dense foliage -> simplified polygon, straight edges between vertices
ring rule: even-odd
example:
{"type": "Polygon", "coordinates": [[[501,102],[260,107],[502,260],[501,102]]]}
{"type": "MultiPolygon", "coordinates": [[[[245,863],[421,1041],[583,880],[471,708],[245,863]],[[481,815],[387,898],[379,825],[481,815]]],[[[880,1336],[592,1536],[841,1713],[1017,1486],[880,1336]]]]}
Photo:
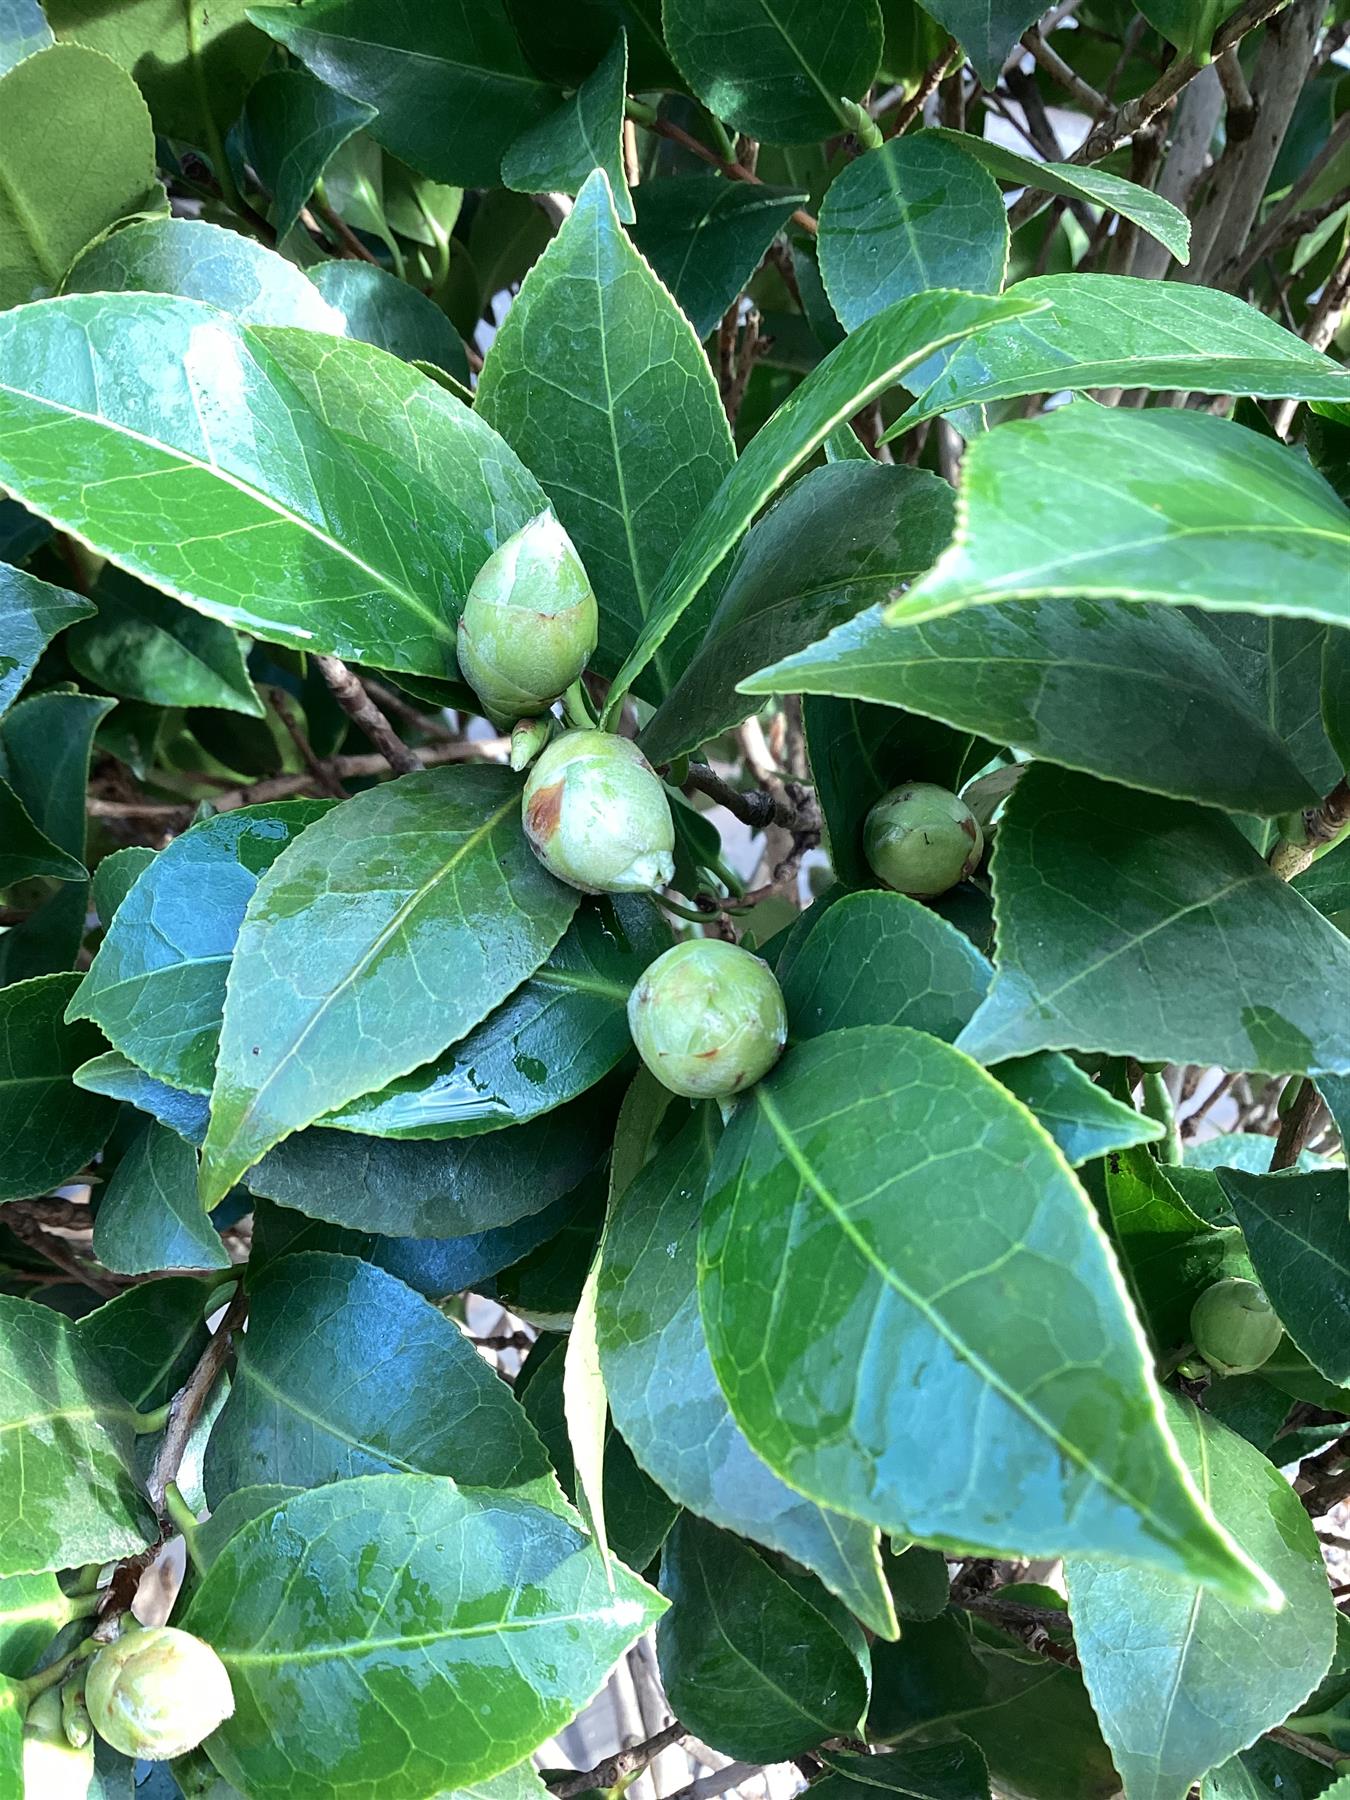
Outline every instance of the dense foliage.
{"type": "Polygon", "coordinates": [[[0,0],[0,1800],[565,1800],[612,1794],[681,1742],[728,1786],[791,1761],[818,1800],[1266,1800],[1350,1794],[1350,1627],[1344,1618],[1350,1458],[1350,378],[1337,352],[1350,293],[1350,12],[1342,0],[859,0],[0,0]],[[623,1658],[643,1706],[557,1745],[623,1658]]]}

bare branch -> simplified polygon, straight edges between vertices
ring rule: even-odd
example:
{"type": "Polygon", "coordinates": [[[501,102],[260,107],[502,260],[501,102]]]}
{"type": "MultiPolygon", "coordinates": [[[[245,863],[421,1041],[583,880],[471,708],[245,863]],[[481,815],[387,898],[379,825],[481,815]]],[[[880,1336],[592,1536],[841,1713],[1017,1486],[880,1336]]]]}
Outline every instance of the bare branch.
{"type": "Polygon", "coordinates": [[[1284,1115],[1270,1165],[1270,1172],[1274,1173],[1293,1167],[1315,1131],[1321,1111],[1321,1100],[1316,1088],[1310,1080],[1305,1078],[1300,1082],[1298,1091],[1284,1115]]]}
{"type": "Polygon", "coordinates": [[[1044,71],[1095,119],[1108,112],[1108,102],[1061,57],[1045,39],[1039,26],[1033,25],[1024,35],[1021,41],[1044,71]]]}
{"type": "Polygon", "coordinates": [[[241,1281],[187,1382],[172,1399],[168,1422],[147,1481],[147,1488],[152,1504],[162,1514],[165,1487],[176,1478],[189,1441],[222,1371],[231,1348],[233,1332],[243,1323],[248,1311],[248,1298],[241,1281]]]}
{"type": "Polygon", "coordinates": [[[590,1769],[553,1779],[548,1783],[556,1800],[570,1800],[591,1789],[610,1790],[628,1777],[643,1769],[665,1749],[681,1741],[688,1735],[684,1726],[674,1721],[646,1741],[621,1751],[590,1769]]]}
{"type": "Polygon", "coordinates": [[[402,775],[422,769],[422,758],[404,743],[347,665],[335,656],[318,654],[314,660],[339,705],[366,735],[392,769],[402,775]]]}
{"type": "Polygon", "coordinates": [[[1272,849],[1268,861],[1273,871],[1286,881],[1291,880],[1310,866],[1320,848],[1335,841],[1350,820],[1350,777],[1345,777],[1320,805],[1303,812],[1302,821],[1304,835],[1301,841],[1282,839],[1272,849]]]}

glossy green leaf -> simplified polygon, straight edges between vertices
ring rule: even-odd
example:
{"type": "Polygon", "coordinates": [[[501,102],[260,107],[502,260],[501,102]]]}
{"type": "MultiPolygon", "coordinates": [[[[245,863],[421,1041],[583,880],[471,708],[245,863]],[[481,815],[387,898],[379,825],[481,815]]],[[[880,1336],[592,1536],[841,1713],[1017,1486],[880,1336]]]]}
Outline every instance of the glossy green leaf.
{"type": "Polygon", "coordinates": [[[1165,1428],[1138,1329],[1086,1199],[1056,1150],[1023,1108],[957,1051],[921,1033],[883,1026],[833,1032],[796,1048],[747,1095],[724,1136],[708,1182],[700,1245],[700,1302],[717,1378],[753,1447],[798,1489],[903,1535],[1034,1556],[1085,1550],[1183,1571],[1260,1602],[1264,1581],[1210,1518],[1165,1428]],[[773,1296],[799,1254],[810,1258],[816,1292],[810,1310],[774,1307],[773,1296]],[[816,1398],[808,1420],[791,1399],[804,1381],[816,1398]]]}
{"type": "Polygon", "coordinates": [[[1049,302],[1035,318],[999,325],[942,359],[945,366],[918,371],[921,396],[886,436],[892,436],[937,413],[1001,398],[1112,385],[1223,394],[1292,395],[1313,399],[1346,397],[1346,375],[1337,364],[1235,296],[1186,284],[1104,275],[1057,275],[1031,278],[1010,290],[1019,297],[1049,302]]]}
{"type": "Polygon", "coordinates": [[[1150,1142],[1164,1135],[1158,1123],[1115,1099],[1067,1057],[1051,1052],[1002,1061],[991,1071],[999,1082],[1031,1111],[1072,1167],[1077,1168],[1113,1151],[1150,1142]]]}
{"type": "Polygon", "coordinates": [[[992,176],[954,141],[926,132],[894,139],[847,164],[832,182],[820,210],[818,244],[820,270],[833,310],[847,331],[898,300],[939,287],[994,294],[1003,286],[1008,256],[1008,222],[1002,198],[992,176]]]}
{"type": "Polygon", "coordinates": [[[1295,1709],[1327,1671],[1335,1644],[1335,1611],[1313,1526],[1284,1478],[1258,1451],[1187,1403],[1173,1398],[1167,1402],[1167,1416],[1195,1480],[1227,1529],[1286,1595],[1281,1612],[1253,1611],[1176,1574],[1070,1561],[1066,1571],[1076,1647],[1093,1703],[1130,1800],[1183,1800],[1199,1775],[1249,1744],[1295,1709]]]}
{"type": "Polygon", "coordinates": [[[212,1433],[205,1468],[212,1503],[238,1489],[266,1483],[306,1489],[352,1477],[394,1472],[447,1476],[462,1486],[506,1491],[540,1485],[537,1497],[546,1505],[552,1475],[544,1448],[511,1391],[450,1319],[391,1275],[353,1257],[310,1252],[283,1256],[250,1281],[250,1327],[241,1341],[229,1397],[212,1433]]]}
{"type": "Polygon", "coordinates": [[[1139,10],[1177,49],[1201,62],[1209,61],[1212,41],[1219,27],[1238,7],[1240,0],[1144,0],[1139,10]]]}
{"type": "Polygon", "coordinates": [[[997,86],[1002,67],[1023,33],[1041,15],[1036,0],[932,0],[926,9],[958,41],[981,80],[990,91],[997,86]]]}
{"type": "Polygon", "coordinates": [[[0,779],[0,888],[35,877],[46,877],[63,881],[87,881],[87,872],[79,859],[62,849],[36,827],[18,796],[8,784],[0,779]]]}
{"type": "Polygon", "coordinates": [[[626,1015],[627,998],[641,971],[672,942],[664,916],[643,896],[617,896],[581,905],[559,944],[539,969],[469,1033],[441,1055],[414,1072],[329,1114],[323,1123],[376,1136],[406,1139],[458,1137],[521,1123],[585,1093],[613,1069],[632,1050],[626,1015]]]}
{"type": "Polygon", "coordinates": [[[131,215],[163,208],[163,194],[156,182],[153,132],[145,104],[133,80],[104,56],[79,46],[54,44],[17,63],[0,78],[0,162],[7,178],[0,192],[0,309],[54,293],[80,251],[95,237],[131,215]]]}
{"type": "Polygon", "coordinates": [[[1343,842],[1325,853],[1294,879],[1291,885],[1312,905],[1327,918],[1350,912],[1350,842],[1343,842]]]}
{"type": "Polygon", "coordinates": [[[862,98],[877,74],[883,47],[882,19],[877,0],[844,0],[826,9],[813,0],[663,0],[662,17],[666,44],[683,77],[714,114],[751,137],[771,143],[809,143],[851,128],[846,103],[862,98]]]}
{"type": "Polygon", "coordinates": [[[54,586],[6,563],[0,563],[0,696],[0,715],[5,712],[19,693],[48,644],[71,625],[93,614],[93,604],[78,594],[54,586]]]}
{"type": "Polygon", "coordinates": [[[0,1575],[19,1574],[112,1560],[141,1550],[154,1533],[149,1510],[130,1473],[134,1439],[134,1415],[78,1337],[74,1324],[49,1307],[0,1295],[0,1564],[0,1575]]]}
{"type": "Polygon", "coordinates": [[[190,1277],[174,1276],[136,1285],[85,1315],[76,1326],[77,1335],[105,1370],[129,1404],[141,1411],[150,1411],[166,1403],[187,1380],[209,1338],[206,1319],[210,1284],[190,1277]]]}
{"type": "Polygon", "coordinates": [[[1345,1172],[1337,1169],[1302,1174],[1252,1175],[1235,1168],[1220,1168],[1218,1181],[1240,1224],[1256,1272],[1289,1336],[1321,1373],[1340,1386],[1350,1383],[1350,1342],[1344,1324],[1350,1309],[1350,1218],[1347,1214],[1345,1172]]]}
{"type": "Polygon", "coordinates": [[[361,794],[318,820],[269,868],[250,898],[230,969],[201,1178],[203,1198],[215,1202],[272,1146],[335,1108],[416,1068],[467,1033],[543,962],[567,928],[580,896],[549,875],[531,850],[520,824],[520,779],[503,767],[462,764],[409,775],[361,794]]]}
{"type": "Polygon", "coordinates": [[[958,1043],[983,1062],[1046,1048],[1069,1048],[1275,1073],[1350,1071],[1350,1031],[1337,997],[1350,979],[1350,943],[1272,872],[1232,823],[1214,812],[1096,782],[1088,777],[1035,764],[1019,782],[1002,815],[992,866],[998,933],[997,972],[993,989],[958,1043]],[[1283,946],[1279,958],[1250,958],[1238,948],[1257,934],[1283,946]]]}
{"type": "Polygon", "coordinates": [[[1344,763],[1350,767],[1350,631],[1332,631],[1327,634],[1323,664],[1323,717],[1326,734],[1344,763]]]}
{"type": "Polygon", "coordinates": [[[635,214],[625,175],[622,142],[627,74],[627,44],[621,32],[591,75],[554,111],[526,127],[503,154],[500,177],[505,187],[526,193],[555,192],[576,195],[595,168],[605,170],[620,220],[631,225],[635,214]]]}
{"type": "Polygon", "coordinates": [[[973,1740],[960,1734],[929,1746],[899,1746],[887,1754],[863,1756],[827,1752],[825,1778],[811,1785],[819,1791],[820,1800],[875,1800],[876,1790],[900,1796],[902,1800],[989,1800],[989,1774],[982,1754],[973,1740]]]}
{"type": "Polygon", "coordinates": [[[257,80],[248,93],[242,120],[243,140],[249,162],[273,199],[273,223],[279,240],[285,238],[308,203],[332,156],[345,142],[377,116],[376,108],[336,91],[301,68],[272,69],[257,80]]]}
{"type": "Polygon", "coordinates": [[[354,261],[333,260],[317,266],[310,279],[329,304],[345,319],[347,336],[375,345],[408,362],[429,363],[467,383],[470,374],[463,344],[443,310],[424,294],[375,265],[354,261]]]}
{"type": "MultiPolygon", "coordinates": [[[[711,501],[734,459],[731,436],[710,367],[688,323],[621,230],[603,171],[591,176],[561,230],[534,266],[491,346],[477,389],[476,411],[520,454],[540,480],[587,566],[601,609],[600,644],[592,666],[612,675],[653,614],[665,570],[711,501]]],[[[656,667],[661,686],[667,686],[694,642],[688,635],[676,639],[656,667]]]]}
{"type": "Polygon", "coordinates": [[[70,1080],[75,1069],[103,1046],[97,1032],[85,1024],[66,1025],[62,1016],[80,978],[72,974],[52,974],[0,988],[0,1200],[20,1199],[43,1194],[80,1171],[105,1141],[117,1109],[102,1097],[78,1090],[70,1080]]]}
{"type": "Polygon", "coordinates": [[[328,0],[300,11],[290,6],[252,7],[248,15],[330,87],[378,109],[369,131],[379,142],[415,169],[439,181],[468,186],[491,186],[497,182],[502,155],[526,123],[544,116],[557,101],[556,92],[529,72],[500,0],[447,0],[430,12],[416,0],[328,0]]]}
{"type": "Polygon", "coordinates": [[[211,1759],[230,1781],[262,1800],[318,1785],[335,1800],[380,1794],[382,1800],[413,1800],[429,1791],[463,1786],[508,1769],[571,1719],[599,1687],[612,1664],[660,1613],[661,1600],[631,1574],[615,1566],[610,1588],[594,1547],[564,1518],[509,1495],[459,1491],[439,1476],[384,1475],[330,1485],[290,1499],[242,1528],[212,1564],[180,1622],[215,1646],[232,1677],[236,1714],[211,1738],[211,1759]],[[368,1573],[359,1587],[349,1577],[357,1565],[368,1573]]]}
{"type": "Polygon", "coordinates": [[[1091,1191],[1101,1193],[1104,1217],[1138,1316],[1159,1356],[1165,1358],[1190,1341],[1189,1325],[1191,1310],[1201,1292],[1224,1273],[1222,1263],[1231,1246],[1232,1233],[1215,1230],[1193,1211],[1169,1177],[1169,1171],[1141,1147],[1108,1156],[1099,1175],[1095,1171],[1091,1191]]]}
{"type": "Polygon", "coordinates": [[[1350,1782],[1336,1783],[1333,1770],[1297,1752],[1265,1739],[1209,1772],[1200,1785],[1201,1800],[1316,1800],[1316,1796],[1330,1795],[1332,1800],[1350,1800],[1350,1782]]]}
{"type": "Polygon", "coordinates": [[[22,1729],[24,1705],[24,1694],[17,1684],[0,1675],[0,1779],[4,1784],[4,1791],[15,1800],[20,1800],[24,1786],[22,1763],[22,1729]]]}
{"type": "MultiPolygon", "coordinates": [[[[647,622],[616,681],[616,693],[635,680],[680,623],[687,610],[762,507],[833,431],[939,348],[999,320],[1020,315],[1023,303],[1015,299],[936,292],[904,300],[864,323],[820,363],[752,441],[701,514],[695,527],[685,534],[647,610],[647,622]]],[[[687,628],[674,639],[677,648],[689,635],[687,628]]]]}
{"type": "Polygon", "coordinates": [[[234,632],[112,568],[100,582],[97,592],[98,616],[79,625],[67,638],[67,653],[76,670],[109,693],[159,706],[208,706],[262,718],[264,712],[247,673],[244,647],[234,632]]]}
{"type": "Polygon", "coordinates": [[[71,1017],[93,1019],[111,1043],[148,1073],[176,1088],[208,1094],[212,1084],[228,968],[247,906],[261,876],[292,840],[329,810],[331,802],[301,800],[244,808],[207,819],[173,840],[145,870],[117,910],[73,1004],[71,1017]]]}
{"type": "Polygon", "coordinates": [[[103,856],[95,867],[91,891],[92,905],[100,927],[106,931],[119,907],[136,881],[154,861],[157,853],[148,846],[132,845],[103,856]]]}
{"type": "Polygon", "coordinates": [[[28,1674],[57,1633],[72,1617],[70,1602],[51,1571],[0,1577],[0,1676],[21,1677],[28,1674]]]}
{"type": "Polygon", "coordinates": [[[629,235],[701,337],[706,337],[748,282],[773,239],[786,224],[794,208],[806,202],[807,194],[767,185],[751,185],[711,175],[671,176],[640,184],[634,198],[636,218],[629,235]]]}
{"type": "Polygon", "coordinates": [[[869,1663],[860,1632],[818,1584],[784,1579],[753,1547],[686,1512],[675,1524],[662,1554],[661,1591],[672,1604],[657,1626],[656,1643],[663,1685],[677,1716],[698,1738],[725,1754],[757,1763],[795,1756],[834,1736],[857,1736],[869,1699],[869,1663]],[[844,1634],[850,1624],[858,1642],[844,1634]]]}
{"type": "Polygon", "coordinates": [[[472,412],[425,377],[372,347],[312,332],[240,325],[200,302],[149,295],[81,295],[0,315],[0,482],[34,509],[81,536],[126,569],[225,623],[306,650],[327,650],[361,663],[445,676],[454,672],[454,618],[475,572],[498,542],[539,512],[545,496],[504,443],[472,412]],[[151,405],[143,372],[157,370],[151,405]]]}
{"type": "Polygon", "coordinates": [[[897,1625],[881,1574],[875,1531],[854,1520],[821,1508],[790,1489],[754,1454],[727,1406],[709,1360],[697,1301],[696,1232],[703,1190],[718,1136],[716,1116],[706,1106],[630,1181],[617,1178],[603,1243],[596,1316],[602,1366],[614,1421],[638,1462],[675,1500],[713,1523],[775,1549],[816,1573],[871,1629],[893,1637],[897,1625]]]}
{"type": "Polygon", "coordinates": [[[740,723],[757,705],[737,691],[740,683],[812,644],[871,602],[885,599],[931,566],[950,539],[954,514],[950,487],[926,471],[867,461],[834,464],[803,475],[746,536],[704,636],[640,738],[653,763],[662,764],[740,723]]]}
{"type": "Polygon", "coordinates": [[[197,1197],[197,1158],[192,1146],[174,1131],[152,1120],[142,1127],[124,1153],[101,1195],[94,1227],[94,1250],[104,1266],[124,1274],[152,1273],[168,1269],[229,1269],[231,1260],[197,1197]]]}
{"type": "Polygon", "coordinates": [[[38,0],[0,0],[0,74],[4,74],[17,62],[54,43],[54,37],[38,0]]]}
{"type": "Polygon", "coordinates": [[[947,1608],[950,1585],[948,1565],[942,1551],[922,1545],[910,1545],[898,1554],[883,1548],[883,1564],[900,1621],[929,1620],[939,1617],[947,1608]]]}

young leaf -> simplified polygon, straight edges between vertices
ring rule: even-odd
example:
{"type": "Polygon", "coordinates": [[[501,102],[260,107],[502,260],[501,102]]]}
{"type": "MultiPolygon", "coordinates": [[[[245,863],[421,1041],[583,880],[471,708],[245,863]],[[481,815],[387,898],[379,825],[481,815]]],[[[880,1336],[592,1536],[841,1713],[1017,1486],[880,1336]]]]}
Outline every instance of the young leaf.
{"type": "Polygon", "coordinates": [[[1185,1401],[1169,1397],[1166,1416],[1193,1476],[1225,1528],[1286,1596],[1281,1612],[1255,1612],[1178,1574],[1072,1560],[1065,1567],[1076,1646],[1093,1704],[1131,1800],[1184,1800],[1194,1780],[1288,1716],[1326,1673],[1335,1645],[1335,1610],[1313,1525],[1283,1477],[1260,1453],[1185,1401]]]}
{"type": "Polygon", "coordinates": [[[310,199],[332,156],[345,142],[377,116],[377,109],[334,90],[299,67],[268,71],[249,89],[242,120],[243,141],[248,160],[273,198],[273,224],[279,241],[285,239],[310,199]]]}
{"type": "Polygon", "coordinates": [[[0,987],[0,1201],[42,1195],[80,1171],[105,1141],[116,1114],[115,1106],[100,1096],[80,1091],[71,1082],[73,1072],[102,1046],[97,1032],[87,1025],[66,1025],[62,1016],[80,978],[58,973],[0,987]]]}
{"type": "Polygon", "coordinates": [[[690,175],[641,183],[635,196],[636,218],[629,235],[701,337],[706,337],[750,279],[768,247],[795,209],[808,199],[804,193],[766,185],[751,185],[711,175],[690,175]]]}
{"type": "Polygon", "coordinates": [[[47,645],[60,633],[79,620],[90,617],[96,610],[90,601],[63,588],[56,587],[4,562],[0,562],[0,640],[4,645],[4,655],[0,665],[0,715],[6,711],[21,690],[47,645]]]}
{"type": "Polygon", "coordinates": [[[1210,59],[1212,40],[1219,27],[1238,7],[1240,0],[1143,0],[1139,10],[1180,51],[1203,63],[1210,59]]]}
{"type": "Polygon", "coordinates": [[[700,1300],[714,1366],[734,1414],[759,1454],[802,1491],[896,1533],[1000,1553],[1011,1543],[1040,1556],[1088,1550],[1191,1575],[1259,1605],[1269,1592],[1265,1579],[1212,1520],[1168,1435],[1144,1355],[1143,1341],[1085,1197],[1052,1144],[1019,1105],[956,1050],[909,1029],[867,1027],[831,1033],[796,1048],[745,1097],[722,1142],[709,1179],[700,1239],[700,1300]],[[817,1294],[810,1310],[774,1306],[774,1294],[808,1241],[817,1294]],[[807,1425],[790,1397],[804,1379],[817,1399],[807,1425]],[[1091,1373],[1110,1366],[1109,1386],[1091,1373]]]}
{"type": "Polygon", "coordinates": [[[355,1800],[376,1790],[390,1799],[469,1785],[510,1768],[568,1722],[596,1691],[612,1664],[663,1611],[661,1600],[635,1576],[616,1566],[611,1589],[594,1546],[564,1518],[510,1495],[459,1491],[439,1476],[386,1475],[330,1484],[285,1501],[238,1531],[208,1570],[180,1622],[212,1644],[230,1671],[237,1711],[211,1738],[211,1758],[225,1777],[259,1800],[285,1800],[301,1784],[321,1784],[333,1800],[355,1800]],[[352,1585],[351,1571],[368,1568],[370,1583],[352,1585]]]}
{"type": "Polygon", "coordinates": [[[212,1205],[276,1143],[346,1102],[409,1072],[461,1037],[535,971],[564,933],[580,896],[551,877],[533,854],[520,826],[521,782],[506,768],[465,764],[408,775],[359,795],[318,820],[269,869],[251,896],[229,973],[201,1183],[203,1198],[212,1205]]]}
{"type": "Polygon", "coordinates": [[[554,192],[577,195],[594,168],[604,169],[613,194],[618,218],[628,225],[634,221],[634,209],[624,170],[622,140],[627,74],[627,39],[621,31],[595,70],[557,110],[525,128],[504,153],[500,178],[505,187],[527,193],[554,192]]]}
{"type": "Polygon", "coordinates": [[[98,616],[75,627],[66,641],[67,654],[75,668],[107,692],[158,706],[213,707],[262,718],[264,711],[246,671],[245,647],[233,631],[155,591],[116,569],[109,568],[97,588],[98,616]]]}
{"type": "Polygon", "coordinates": [[[197,1198],[197,1163],[194,1148],[174,1131],[152,1120],[143,1126],[124,1153],[99,1200],[93,1233],[95,1253],[106,1267],[125,1274],[150,1273],[173,1269],[229,1269],[231,1260],[197,1198]]]}
{"type": "Polygon", "coordinates": [[[175,1088],[152,1077],[117,1051],[109,1051],[82,1064],[74,1072],[75,1085],[83,1090],[125,1102],[150,1115],[195,1146],[199,1146],[205,1135],[209,1112],[208,1097],[175,1088]]]}
{"type": "Polygon", "coordinates": [[[1288,1172],[1270,1176],[1252,1175],[1234,1168],[1219,1168],[1218,1181],[1239,1222],[1258,1277],[1289,1336],[1321,1373],[1336,1384],[1350,1384],[1350,1347],[1344,1322],[1350,1311],[1350,1220],[1347,1216],[1345,1172],[1341,1169],[1302,1174],[1288,1172]]]}

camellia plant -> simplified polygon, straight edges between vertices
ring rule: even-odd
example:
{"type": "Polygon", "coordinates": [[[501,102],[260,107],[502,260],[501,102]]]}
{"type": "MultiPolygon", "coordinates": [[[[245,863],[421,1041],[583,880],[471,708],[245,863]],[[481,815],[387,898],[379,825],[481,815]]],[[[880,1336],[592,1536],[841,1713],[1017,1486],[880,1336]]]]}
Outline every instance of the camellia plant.
{"type": "Polygon", "coordinates": [[[1342,0],[727,0],[0,0],[0,1800],[620,1800],[809,1791],[822,1800],[1341,1800],[1350,1791],[1350,1184],[1350,326],[1350,12],[1342,0]]]}

